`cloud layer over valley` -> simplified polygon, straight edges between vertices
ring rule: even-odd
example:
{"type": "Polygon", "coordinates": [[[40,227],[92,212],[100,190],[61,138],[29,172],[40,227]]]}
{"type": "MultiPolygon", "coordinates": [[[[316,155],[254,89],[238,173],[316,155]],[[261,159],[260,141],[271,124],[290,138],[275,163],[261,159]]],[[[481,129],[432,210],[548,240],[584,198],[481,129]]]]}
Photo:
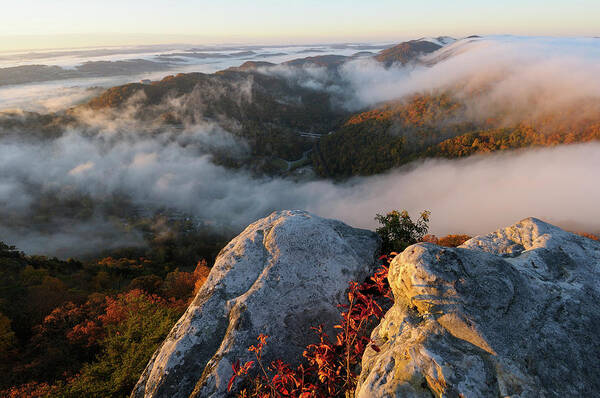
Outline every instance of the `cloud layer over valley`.
{"type": "MultiPolygon", "coordinates": [[[[338,218],[356,226],[374,228],[374,214],[405,207],[413,214],[425,209],[433,211],[431,230],[436,234],[457,233],[478,234],[529,216],[535,216],[557,224],[592,232],[600,231],[600,207],[600,186],[595,183],[600,165],[600,145],[596,143],[476,157],[458,161],[429,160],[379,176],[353,179],[343,183],[324,181],[297,182],[281,178],[257,178],[242,170],[236,171],[213,165],[208,154],[202,154],[193,146],[183,147],[174,141],[166,142],[161,138],[119,143],[109,146],[99,138],[88,138],[72,131],[49,146],[2,142],[0,146],[2,181],[0,196],[3,213],[26,215],[36,203],[39,192],[50,192],[66,201],[75,190],[99,202],[116,194],[127,196],[134,205],[147,209],[166,207],[194,215],[199,220],[204,220],[236,230],[274,210],[292,208],[306,209],[326,217],[338,218]]],[[[97,244],[108,226],[99,212],[78,225],[76,220],[47,242],[19,228],[12,232],[7,224],[3,226],[3,239],[27,250],[66,251],[66,247],[91,248],[89,242],[97,244]]],[[[199,131],[189,134],[198,141],[210,133],[199,131]]],[[[135,235],[131,235],[129,244],[135,242],[135,235]]]]}
{"type": "MultiPolygon", "coordinates": [[[[132,116],[136,108],[129,113],[96,112],[78,114],[91,129],[68,128],[58,139],[34,141],[13,134],[0,136],[0,216],[7,221],[0,223],[0,239],[29,252],[68,255],[89,251],[120,238],[126,244],[141,244],[142,239],[136,231],[116,228],[106,217],[107,204],[115,198],[125,198],[132,207],[151,210],[165,208],[195,216],[196,221],[235,231],[276,209],[300,208],[366,228],[375,228],[374,214],[404,208],[415,215],[422,210],[432,211],[431,232],[440,235],[451,233],[480,234],[531,215],[568,228],[591,232],[600,232],[600,184],[596,184],[600,163],[600,142],[501,153],[456,160],[423,160],[378,176],[352,178],[341,183],[328,180],[260,176],[243,168],[227,168],[214,163],[211,153],[224,150],[242,158],[249,151],[244,141],[211,122],[187,125],[182,129],[153,130],[132,116]],[[90,200],[95,203],[84,216],[57,213],[54,234],[45,220],[29,219],[29,215],[38,214],[49,197],[58,202],[90,200]]],[[[488,39],[458,41],[424,58],[427,65],[385,68],[366,58],[349,62],[338,70],[342,80],[337,85],[323,84],[333,77],[322,69],[311,70],[305,83],[319,90],[332,90],[346,108],[356,110],[423,91],[450,90],[467,104],[463,117],[481,120],[495,116],[505,124],[555,115],[561,122],[575,116],[576,123],[600,119],[597,114],[600,95],[600,41],[596,39],[546,39],[500,37],[488,39]],[[575,107],[581,111],[575,115],[565,112],[575,107]]],[[[293,79],[299,78],[290,68],[275,67],[262,73],[275,73],[293,79]]],[[[64,91],[63,96],[77,96],[77,92],[64,91]]],[[[62,105],[50,104],[45,109],[58,109],[62,105]]],[[[186,98],[171,102],[180,105],[186,98]]]]}

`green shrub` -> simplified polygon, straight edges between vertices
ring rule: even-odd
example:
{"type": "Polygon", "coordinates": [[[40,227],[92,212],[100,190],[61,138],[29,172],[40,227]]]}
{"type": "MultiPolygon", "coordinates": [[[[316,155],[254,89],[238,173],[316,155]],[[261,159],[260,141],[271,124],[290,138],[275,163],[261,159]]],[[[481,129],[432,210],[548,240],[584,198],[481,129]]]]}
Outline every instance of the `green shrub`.
{"type": "Polygon", "coordinates": [[[423,211],[416,222],[412,220],[406,210],[400,211],[394,210],[384,215],[377,214],[375,218],[382,226],[375,230],[382,240],[382,250],[384,253],[395,252],[401,252],[407,247],[422,240],[423,236],[428,232],[428,226],[430,211],[423,211]]]}

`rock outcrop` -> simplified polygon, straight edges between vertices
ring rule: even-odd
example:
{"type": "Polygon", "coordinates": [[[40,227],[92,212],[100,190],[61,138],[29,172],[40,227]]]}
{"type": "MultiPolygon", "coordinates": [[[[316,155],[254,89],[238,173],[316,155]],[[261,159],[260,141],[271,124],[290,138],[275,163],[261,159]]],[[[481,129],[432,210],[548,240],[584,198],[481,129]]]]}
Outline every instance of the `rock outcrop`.
{"type": "Polygon", "coordinates": [[[382,350],[378,353],[369,349],[364,353],[357,397],[557,397],[597,396],[600,389],[600,340],[597,336],[600,326],[600,243],[560,229],[536,219],[531,218],[491,234],[471,239],[458,248],[446,248],[427,243],[412,245],[392,261],[389,276],[395,302],[371,337],[382,350]]]}
{"type": "Polygon", "coordinates": [[[132,393],[132,397],[226,397],[227,384],[232,374],[232,363],[253,359],[248,347],[256,343],[257,336],[262,333],[269,336],[264,357],[266,364],[275,357],[291,363],[297,362],[307,344],[314,341],[316,335],[310,330],[310,326],[320,324],[330,327],[340,319],[337,305],[343,302],[349,281],[364,279],[372,270],[379,240],[373,232],[352,228],[341,222],[321,218],[302,211],[281,211],[273,214],[252,224],[221,251],[207,280],[186,312],[174,327],[165,341],[152,358],[132,393]]]}

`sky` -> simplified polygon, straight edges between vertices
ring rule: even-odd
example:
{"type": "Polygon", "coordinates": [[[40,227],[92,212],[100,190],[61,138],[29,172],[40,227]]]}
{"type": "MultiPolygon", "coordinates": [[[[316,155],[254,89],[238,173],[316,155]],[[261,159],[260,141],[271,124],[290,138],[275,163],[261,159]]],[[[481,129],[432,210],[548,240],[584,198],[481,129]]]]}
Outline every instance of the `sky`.
{"type": "Polygon", "coordinates": [[[305,0],[299,1],[243,0],[167,0],[0,0],[0,51],[31,49],[175,43],[203,44],[222,43],[304,43],[352,41],[389,41],[426,36],[448,35],[460,37],[476,34],[502,34],[558,36],[600,36],[600,0],[506,0],[500,1],[470,0],[413,0],[409,1],[387,0],[305,0]]]}

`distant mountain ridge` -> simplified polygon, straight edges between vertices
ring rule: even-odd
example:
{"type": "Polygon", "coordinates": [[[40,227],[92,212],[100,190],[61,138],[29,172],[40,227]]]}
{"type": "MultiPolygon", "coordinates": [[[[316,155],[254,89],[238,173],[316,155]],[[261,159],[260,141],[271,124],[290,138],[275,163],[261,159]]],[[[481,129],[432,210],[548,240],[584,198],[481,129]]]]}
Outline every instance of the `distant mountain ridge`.
{"type": "MultiPolygon", "coordinates": [[[[176,52],[159,54],[153,60],[143,59],[133,59],[110,61],[88,61],[73,68],[65,68],[60,66],[39,64],[14,66],[4,68],[0,68],[0,86],[91,77],[116,76],[150,72],[165,71],[177,64],[183,63],[185,58],[206,59],[231,59],[248,57],[261,58],[268,56],[285,55],[285,53],[267,54],[259,54],[251,49],[258,49],[252,46],[247,49],[231,47],[222,50],[237,50],[237,52],[211,52],[193,49],[183,52],[176,52]]],[[[395,62],[404,64],[445,45],[452,43],[454,39],[443,36],[436,38],[424,38],[403,43],[379,52],[375,57],[378,61],[383,62],[388,66],[395,62]]],[[[335,68],[350,60],[373,55],[370,51],[376,47],[368,45],[363,45],[351,47],[347,45],[335,45],[331,48],[347,49],[352,48],[358,52],[350,56],[327,54],[295,59],[282,63],[289,66],[298,67],[312,64],[329,68],[335,68]]],[[[229,68],[233,70],[245,71],[255,67],[270,66],[264,65],[259,61],[247,61],[245,69],[241,66],[229,68]]],[[[320,49],[306,49],[297,54],[312,52],[326,52],[320,49]]]]}
{"type": "Polygon", "coordinates": [[[415,60],[422,55],[431,53],[443,47],[443,45],[435,42],[421,39],[417,40],[413,40],[402,43],[388,49],[382,51],[373,58],[387,66],[390,66],[395,63],[398,63],[404,65],[415,60]]]}
{"type": "MultiPolygon", "coordinates": [[[[436,38],[423,38],[404,42],[381,51],[376,54],[368,51],[360,51],[350,56],[326,54],[299,58],[284,62],[281,65],[293,67],[302,67],[310,65],[332,69],[336,69],[347,62],[360,58],[365,58],[370,57],[388,67],[396,63],[403,65],[418,61],[419,57],[432,53],[449,44],[455,43],[456,39],[446,36],[441,36],[436,38]]],[[[264,65],[254,64],[251,60],[238,67],[229,68],[229,70],[241,70],[239,68],[246,70],[251,70],[255,67],[273,66],[276,64],[264,65]]]]}
{"type": "Polygon", "coordinates": [[[57,66],[41,65],[27,65],[4,68],[0,68],[0,86],[7,85],[13,85],[58,80],[73,79],[89,77],[116,76],[134,73],[163,71],[169,69],[172,65],[168,62],[158,62],[142,59],[131,59],[133,60],[111,61],[89,61],[77,66],[73,69],[69,69],[57,66]]]}

